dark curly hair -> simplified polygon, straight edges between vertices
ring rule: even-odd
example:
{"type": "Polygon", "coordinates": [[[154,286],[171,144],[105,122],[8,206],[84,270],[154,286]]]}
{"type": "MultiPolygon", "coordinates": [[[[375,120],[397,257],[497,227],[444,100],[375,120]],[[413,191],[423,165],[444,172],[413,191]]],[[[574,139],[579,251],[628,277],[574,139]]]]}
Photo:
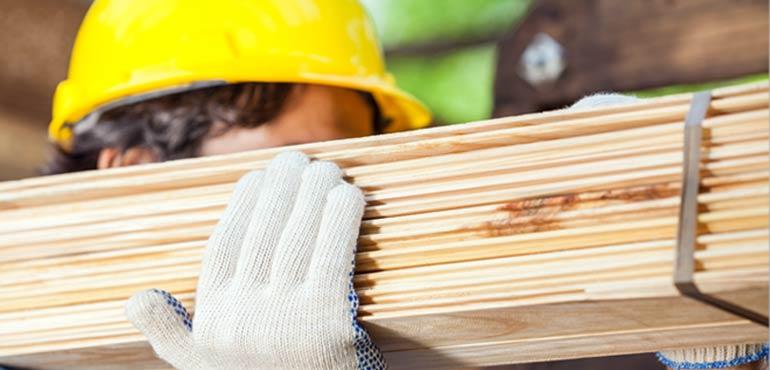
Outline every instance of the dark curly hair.
{"type": "MultiPolygon", "coordinates": [[[[202,88],[163,96],[107,110],[99,117],[97,122],[81,132],[76,131],[70,151],[66,151],[57,146],[48,162],[40,171],[45,175],[96,169],[99,153],[104,148],[110,147],[122,151],[135,147],[149,148],[160,162],[197,156],[202,140],[208,136],[220,134],[233,127],[254,128],[277,117],[281,112],[290,94],[299,85],[288,83],[241,83],[202,88]],[[219,132],[213,132],[215,122],[219,132]]],[[[375,133],[380,133],[382,124],[377,106],[371,95],[362,93],[372,107],[375,120],[373,124],[375,133]]]]}

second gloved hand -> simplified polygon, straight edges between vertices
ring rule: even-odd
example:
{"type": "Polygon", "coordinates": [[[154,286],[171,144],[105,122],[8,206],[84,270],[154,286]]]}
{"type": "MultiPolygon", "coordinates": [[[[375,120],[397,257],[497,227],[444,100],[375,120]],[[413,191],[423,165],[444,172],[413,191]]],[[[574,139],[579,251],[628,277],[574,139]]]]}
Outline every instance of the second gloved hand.
{"type": "Polygon", "coordinates": [[[210,369],[219,370],[258,369],[384,369],[385,365],[382,355],[356,321],[357,297],[351,286],[354,252],[365,203],[360,189],[344,182],[341,170],[330,162],[311,162],[303,153],[287,152],[277,156],[264,171],[249,173],[239,181],[225,212],[207,244],[197,291],[195,318],[191,319],[181,304],[168,293],[158,290],[139,291],[126,305],[128,319],[146,336],[159,356],[179,370],[210,369]]]}

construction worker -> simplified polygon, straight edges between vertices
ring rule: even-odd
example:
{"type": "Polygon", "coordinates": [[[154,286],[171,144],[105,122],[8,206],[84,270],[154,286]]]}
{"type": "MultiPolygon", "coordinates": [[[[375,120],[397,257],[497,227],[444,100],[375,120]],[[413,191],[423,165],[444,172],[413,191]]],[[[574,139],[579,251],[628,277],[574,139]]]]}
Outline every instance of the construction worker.
{"type": "MultiPolygon", "coordinates": [[[[396,88],[385,68],[373,25],[355,0],[96,0],[82,23],[73,51],[68,78],[57,87],[49,134],[58,149],[45,171],[51,174],[122,166],[415,129],[428,125],[431,116],[420,102],[396,88]]],[[[331,163],[311,160],[300,152],[286,152],[276,157],[265,170],[247,174],[240,181],[204,252],[193,319],[176,299],[162,290],[140,291],[126,303],[127,317],[147,338],[160,358],[179,369],[384,369],[384,357],[355,318],[358,299],[352,287],[353,255],[364,206],[362,192],[343,180],[341,170],[331,163]]],[[[669,366],[706,368],[721,364],[740,364],[761,358],[763,346],[738,346],[730,349],[671,352],[661,355],[669,366]]],[[[625,99],[605,96],[580,102],[584,106],[625,99]]]]}

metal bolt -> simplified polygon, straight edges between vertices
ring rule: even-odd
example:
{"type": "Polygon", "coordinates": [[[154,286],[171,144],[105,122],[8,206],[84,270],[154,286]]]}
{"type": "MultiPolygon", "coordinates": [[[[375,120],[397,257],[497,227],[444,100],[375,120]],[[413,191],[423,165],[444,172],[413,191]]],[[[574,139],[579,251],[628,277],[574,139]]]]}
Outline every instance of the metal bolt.
{"type": "Polygon", "coordinates": [[[551,83],[557,80],[566,67],[566,61],[564,55],[564,49],[557,41],[550,36],[544,33],[538,33],[527,47],[522,54],[520,59],[519,74],[524,79],[532,85],[536,87],[551,83]]]}

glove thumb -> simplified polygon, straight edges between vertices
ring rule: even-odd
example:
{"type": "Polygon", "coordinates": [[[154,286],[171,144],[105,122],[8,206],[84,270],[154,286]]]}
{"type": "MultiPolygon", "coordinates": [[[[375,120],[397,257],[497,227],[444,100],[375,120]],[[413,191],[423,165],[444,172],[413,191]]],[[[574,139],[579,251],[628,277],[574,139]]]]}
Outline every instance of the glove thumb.
{"type": "Polygon", "coordinates": [[[128,319],[139,331],[146,336],[157,355],[177,369],[189,369],[199,367],[201,362],[194,350],[192,332],[192,319],[181,303],[169,293],[161,290],[152,289],[135,293],[127,302],[125,306],[125,312],[128,319]]]}

